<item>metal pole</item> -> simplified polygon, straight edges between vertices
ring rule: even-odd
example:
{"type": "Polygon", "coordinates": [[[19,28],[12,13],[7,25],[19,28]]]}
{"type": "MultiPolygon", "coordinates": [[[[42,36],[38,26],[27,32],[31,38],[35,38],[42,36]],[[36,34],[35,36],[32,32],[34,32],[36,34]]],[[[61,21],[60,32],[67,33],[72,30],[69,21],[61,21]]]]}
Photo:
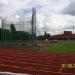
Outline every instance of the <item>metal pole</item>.
{"type": "Polygon", "coordinates": [[[1,47],[3,47],[3,30],[4,20],[5,19],[1,18],[1,47]]]}
{"type": "Polygon", "coordinates": [[[33,7],[32,12],[32,42],[35,47],[36,44],[36,11],[33,7]]]}
{"type": "Polygon", "coordinates": [[[74,22],[73,24],[73,34],[74,32],[74,22]]]}

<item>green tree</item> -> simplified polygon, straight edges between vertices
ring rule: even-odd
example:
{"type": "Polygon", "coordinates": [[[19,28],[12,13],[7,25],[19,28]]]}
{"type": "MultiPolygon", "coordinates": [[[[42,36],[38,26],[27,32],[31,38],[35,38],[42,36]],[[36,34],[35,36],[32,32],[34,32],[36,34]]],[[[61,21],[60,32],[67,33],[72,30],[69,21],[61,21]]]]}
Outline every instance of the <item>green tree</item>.
{"type": "Polygon", "coordinates": [[[16,30],[14,26],[14,24],[11,24],[10,26],[11,32],[15,32],[16,30]]]}
{"type": "Polygon", "coordinates": [[[16,30],[14,24],[12,24],[10,25],[11,33],[11,39],[14,40],[15,40],[16,32],[16,30]]]}
{"type": "Polygon", "coordinates": [[[45,39],[49,39],[50,38],[50,34],[45,31],[44,36],[45,39]]]}

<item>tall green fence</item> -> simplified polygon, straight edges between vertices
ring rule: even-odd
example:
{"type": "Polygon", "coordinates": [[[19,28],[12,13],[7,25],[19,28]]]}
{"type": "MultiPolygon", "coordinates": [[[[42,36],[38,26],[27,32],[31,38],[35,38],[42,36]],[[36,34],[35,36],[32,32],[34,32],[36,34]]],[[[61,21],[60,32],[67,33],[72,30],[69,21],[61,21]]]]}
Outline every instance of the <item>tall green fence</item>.
{"type": "Polygon", "coordinates": [[[1,39],[1,46],[6,44],[16,42],[21,43],[22,42],[31,41],[31,33],[32,35],[31,30],[31,21],[19,21],[21,20],[17,21],[11,21],[6,19],[2,19],[2,25],[1,23],[2,27],[0,29],[1,37],[0,41],[1,39]]]}
{"type": "Polygon", "coordinates": [[[16,44],[23,45],[25,46],[27,42],[28,45],[28,43],[32,44],[32,46],[36,44],[36,11],[33,7],[32,11],[32,15],[33,16],[29,17],[21,18],[23,17],[19,18],[9,18],[11,17],[7,18],[0,18],[1,22],[0,25],[1,23],[0,33],[0,37],[1,35],[0,40],[0,46],[3,47],[11,46],[15,45],[16,47],[16,44]]]}
{"type": "Polygon", "coordinates": [[[7,18],[1,18],[1,23],[0,34],[1,34],[0,37],[1,35],[0,40],[0,46],[3,47],[11,45],[18,43],[18,44],[29,43],[33,44],[33,45],[37,43],[35,43],[36,41],[36,15],[35,8],[32,13],[32,17],[30,18],[31,17],[23,18],[13,18],[15,19],[7,18]]]}

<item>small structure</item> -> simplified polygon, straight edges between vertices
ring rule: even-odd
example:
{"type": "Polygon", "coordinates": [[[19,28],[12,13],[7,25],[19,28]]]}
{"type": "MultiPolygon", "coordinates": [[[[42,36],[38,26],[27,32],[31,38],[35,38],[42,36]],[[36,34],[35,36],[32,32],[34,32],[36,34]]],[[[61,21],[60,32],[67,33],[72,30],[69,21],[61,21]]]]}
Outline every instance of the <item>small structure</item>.
{"type": "Polygon", "coordinates": [[[72,34],[72,31],[64,31],[64,34],[72,34]]]}

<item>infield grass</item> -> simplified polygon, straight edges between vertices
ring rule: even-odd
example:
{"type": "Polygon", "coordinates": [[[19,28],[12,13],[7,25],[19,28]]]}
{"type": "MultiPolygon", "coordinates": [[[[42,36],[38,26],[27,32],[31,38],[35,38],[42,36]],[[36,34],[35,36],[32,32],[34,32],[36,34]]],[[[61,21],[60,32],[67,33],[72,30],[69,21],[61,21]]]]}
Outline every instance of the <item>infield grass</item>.
{"type": "Polygon", "coordinates": [[[43,51],[47,51],[53,53],[75,53],[75,41],[59,41],[56,43],[54,43],[47,48],[44,48],[43,51]]]}

